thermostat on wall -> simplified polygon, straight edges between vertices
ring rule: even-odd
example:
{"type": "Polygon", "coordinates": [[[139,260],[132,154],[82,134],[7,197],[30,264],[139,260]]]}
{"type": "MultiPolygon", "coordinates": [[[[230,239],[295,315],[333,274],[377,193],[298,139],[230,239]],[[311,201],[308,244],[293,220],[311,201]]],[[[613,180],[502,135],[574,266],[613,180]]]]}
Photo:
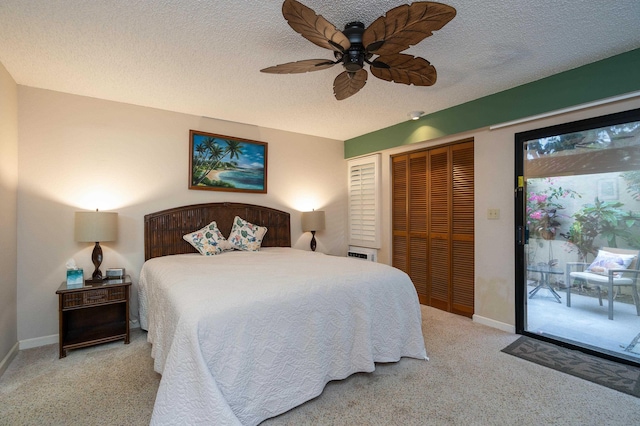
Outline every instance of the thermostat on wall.
{"type": "Polygon", "coordinates": [[[124,278],[125,274],[125,268],[108,268],[106,271],[106,278],[109,279],[120,279],[124,278]]]}

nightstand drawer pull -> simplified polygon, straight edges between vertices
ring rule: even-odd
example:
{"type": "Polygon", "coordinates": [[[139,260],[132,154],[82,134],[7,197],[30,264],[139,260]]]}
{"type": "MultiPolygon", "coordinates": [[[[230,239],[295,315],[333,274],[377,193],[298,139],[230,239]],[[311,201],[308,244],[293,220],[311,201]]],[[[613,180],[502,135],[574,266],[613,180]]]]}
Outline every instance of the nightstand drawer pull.
{"type": "Polygon", "coordinates": [[[98,289],[89,291],[83,293],[84,297],[84,303],[85,305],[89,304],[93,304],[103,302],[108,300],[108,289],[98,289]]]}

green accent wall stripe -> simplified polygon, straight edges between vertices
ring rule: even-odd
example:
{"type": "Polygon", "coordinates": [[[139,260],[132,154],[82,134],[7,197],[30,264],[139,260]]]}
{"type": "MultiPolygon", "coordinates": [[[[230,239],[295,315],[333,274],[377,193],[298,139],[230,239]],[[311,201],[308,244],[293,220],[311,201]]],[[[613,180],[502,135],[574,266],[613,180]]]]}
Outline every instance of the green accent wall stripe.
{"type": "Polygon", "coordinates": [[[541,114],[640,90],[640,48],[589,64],[491,95],[424,116],[418,120],[405,122],[344,141],[344,151],[345,159],[413,143],[420,142],[541,114]]]}

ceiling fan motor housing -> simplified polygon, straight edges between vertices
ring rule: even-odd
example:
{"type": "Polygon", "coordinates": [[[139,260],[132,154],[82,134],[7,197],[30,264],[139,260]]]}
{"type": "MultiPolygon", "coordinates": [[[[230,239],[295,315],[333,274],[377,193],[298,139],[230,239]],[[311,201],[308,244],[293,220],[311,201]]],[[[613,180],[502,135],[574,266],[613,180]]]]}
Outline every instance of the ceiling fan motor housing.
{"type": "Polygon", "coordinates": [[[355,21],[357,22],[351,22],[346,25],[343,33],[348,39],[351,45],[347,52],[346,51],[342,59],[343,65],[346,70],[350,72],[356,72],[362,69],[364,64],[365,54],[364,47],[362,43],[362,37],[365,27],[363,23],[355,21]]]}

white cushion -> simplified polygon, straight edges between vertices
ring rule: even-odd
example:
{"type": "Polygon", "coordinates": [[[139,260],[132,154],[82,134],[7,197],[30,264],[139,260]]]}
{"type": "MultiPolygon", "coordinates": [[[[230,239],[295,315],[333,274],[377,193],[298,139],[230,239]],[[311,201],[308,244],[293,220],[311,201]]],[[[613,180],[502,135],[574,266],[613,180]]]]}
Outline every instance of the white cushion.
{"type": "Polygon", "coordinates": [[[235,248],[227,241],[219,230],[215,221],[214,221],[201,229],[192,233],[184,235],[183,239],[188,242],[203,255],[215,255],[235,248]]]}
{"type": "Polygon", "coordinates": [[[262,240],[267,231],[266,227],[259,226],[246,221],[238,216],[237,215],[234,219],[232,228],[228,240],[236,249],[246,251],[256,251],[260,250],[262,240]]]}
{"type": "MultiPolygon", "coordinates": [[[[632,254],[624,254],[614,253],[603,250],[599,250],[597,256],[585,271],[597,274],[608,275],[608,271],[611,269],[627,269],[628,267],[636,256],[632,254]]],[[[617,279],[623,275],[619,272],[613,274],[617,279]]]]}

